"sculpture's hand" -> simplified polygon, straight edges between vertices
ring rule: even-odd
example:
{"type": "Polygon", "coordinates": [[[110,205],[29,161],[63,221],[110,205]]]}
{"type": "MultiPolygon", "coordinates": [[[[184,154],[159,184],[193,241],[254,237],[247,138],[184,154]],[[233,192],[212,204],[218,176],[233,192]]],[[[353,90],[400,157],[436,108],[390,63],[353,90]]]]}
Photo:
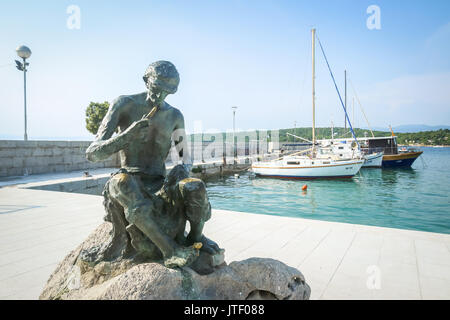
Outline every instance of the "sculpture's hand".
{"type": "Polygon", "coordinates": [[[126,133],[127,136],[130,141],[135,140],[146,140],[148,137],[149,127],[149,123],[148,119],[142,119],[138,121],[136,121],[130,125],[131,126],[127,128],[126,133]]]}

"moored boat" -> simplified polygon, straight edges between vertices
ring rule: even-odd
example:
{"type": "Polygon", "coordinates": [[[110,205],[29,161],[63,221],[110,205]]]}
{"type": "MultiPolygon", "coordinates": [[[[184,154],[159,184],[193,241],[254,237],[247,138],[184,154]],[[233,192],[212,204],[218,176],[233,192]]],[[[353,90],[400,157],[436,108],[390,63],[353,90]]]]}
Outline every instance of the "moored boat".
{"type": "MultiPolygon", "coordinates": [[[[315,65],[314,61],[315,57],[315,29],[312,29],[312,124],[312,134],[311,149],[305,150],[270,161],[256,162],[252,162],[252,170],[256,175],[268,177],[280,178],[303,179],[332,178],[351,178],[358,172],[364,163],[364,159],[360,158],[349,158],[343,159],[338,157],[332,153],[330,148],[325,148],[316,146],[315,129],[315,65]],[[309,153],[306,155],[300,155],[298,154],[309,153]]],[[[357,145],[359,143],[355,140],[357,145]]],[[[347,113],[346,118],[348,119],[347,113]]]]}
{"type": "Polygon", "coordinates": [[[397,142],[397,137],[393,135],[389,137],[378,137],[366,138],[368,146],[367,150],[370,152],[370,150],[383,150],[384,154],[382,160],[382,167],[410,167],[414,162],[423,152],[423,151],[405,147],[405,146],[399,148],[397,142]]]}
{"type": "Polygon", "coordinates": [[[396,154],[386,155],[383,156],[382,165],[384,167],[410,167],[414,162],[423,152],[424,151],[407,151],[409,152],[404,152],[396,154]]]}
{"type": "MultiPolygon", "coordinates": [[[[319,141],[323,148],[330,148],[332,153],[336,155],[340,159],[358,158],[362,158],[365,160],[362,168],[381,168],[382,164],[382,160],[384,152],[380,150],[370,150],[370,152],[365,148],[357,147],[352,139],[324,139],[319,141]]],[[[365,141],[359,138],[358,137],[358,141],[365,141]]]]}
{"type": "Polygon", "coordinates": [[[384,152],[377,152],[373,153],[364,155],[365,161],[365,162],[363,165],[363,167],[368,168],[378,168],[382,167],[382,162],[384,154],[384,152]]]}
{"type": "Polygon", "coordinates": [[[282,159],[269,162],[256,162],[252,164],[252,171],[257,175],[279,178],[303,179],[334,178],[351,178],[358,172],[364,163],[364,159],[347,159],[341,160],[313,158],[306,156],[287,156],[282,159]]]}

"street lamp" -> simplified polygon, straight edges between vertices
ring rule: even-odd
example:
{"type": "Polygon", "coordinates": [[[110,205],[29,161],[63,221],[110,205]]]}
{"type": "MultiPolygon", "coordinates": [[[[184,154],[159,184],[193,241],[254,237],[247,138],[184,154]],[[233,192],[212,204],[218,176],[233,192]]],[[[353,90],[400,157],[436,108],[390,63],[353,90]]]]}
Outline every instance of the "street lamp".
{"type": "Polygon", "coordinates": [[[235,164],[236,162],[237,152],[236,148],[235,139],[235,115],[237,107],[238,106],[232,106],[233,114],[233,144],[234,160],[235,164]]]}
{"type": "Polygon", "coordinates": [[[25,61],[31,56],[31,51],[28,47],[21,45],[23,46],[19,46],[16,50],[18,56],[23,59],[23,63],[17,60],[15,60],[16,64],[16,68],[21,71],[23,71],[24,77],[24,140],[26,141],[28,140],[27,135],[27,120],[26,99],[26,77],[27,67],[29,63],[25,61]]]}

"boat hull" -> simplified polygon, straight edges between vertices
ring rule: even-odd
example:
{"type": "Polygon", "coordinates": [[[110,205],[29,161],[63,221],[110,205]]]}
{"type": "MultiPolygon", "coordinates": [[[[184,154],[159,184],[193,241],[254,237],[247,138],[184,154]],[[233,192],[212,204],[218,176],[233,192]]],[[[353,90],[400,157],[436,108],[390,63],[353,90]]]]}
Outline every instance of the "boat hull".
{"type": "Polygon", "coordinates": [[[316,177],[306,176],[302,177],[298,176],[287,176],[275,175],[271,175],[255,174],[260,177],[271,178],[288,179],[303,180],[322,179],[349,179],[353,177],[355,175],[339,176],[324,176],[316,177]]]}
{"type": "Polygon", "coordinates": [[[292,166],[293,167],[285,166],[281,166],[256,164],[252,166],[252,170],[256,175],[268,177],[294,179],[319,179],[342,178],[351,178],[358,172],[364,162],[362,161],[357,161],[339,164],[319,166],[304,167],[292,166]]]}
{"type": "Polygon", "coordinates": [[[366,155],[366,160],[362,167],[369,168],[378,168],[382,167],[383,153],[384,152],[380,152],[375,154],[366,155]]]}
{"type": "Polygon", "coordinates": [[[411,152],[403,153],[392,155],[385,155],[383,156],[382,167],[386,168],[401,167],[410,167],[414,162],[414,161],[424,152],[421,151],[417,152],[411,152]]]}

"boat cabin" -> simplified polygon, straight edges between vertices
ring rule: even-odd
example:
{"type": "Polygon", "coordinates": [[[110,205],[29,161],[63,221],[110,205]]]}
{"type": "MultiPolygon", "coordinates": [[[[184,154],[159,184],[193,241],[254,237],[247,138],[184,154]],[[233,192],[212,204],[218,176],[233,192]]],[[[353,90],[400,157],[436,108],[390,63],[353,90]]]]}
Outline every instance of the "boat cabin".
{"type": "Polygon", "coordinates": [[[367,138],[368,146],[368,150],[370,154],[372,150],[374,152],[384,151],[384,155],[389,155],[398,154],[397,136],[392,136],[390,137],[383,137],[367,138]]]}

